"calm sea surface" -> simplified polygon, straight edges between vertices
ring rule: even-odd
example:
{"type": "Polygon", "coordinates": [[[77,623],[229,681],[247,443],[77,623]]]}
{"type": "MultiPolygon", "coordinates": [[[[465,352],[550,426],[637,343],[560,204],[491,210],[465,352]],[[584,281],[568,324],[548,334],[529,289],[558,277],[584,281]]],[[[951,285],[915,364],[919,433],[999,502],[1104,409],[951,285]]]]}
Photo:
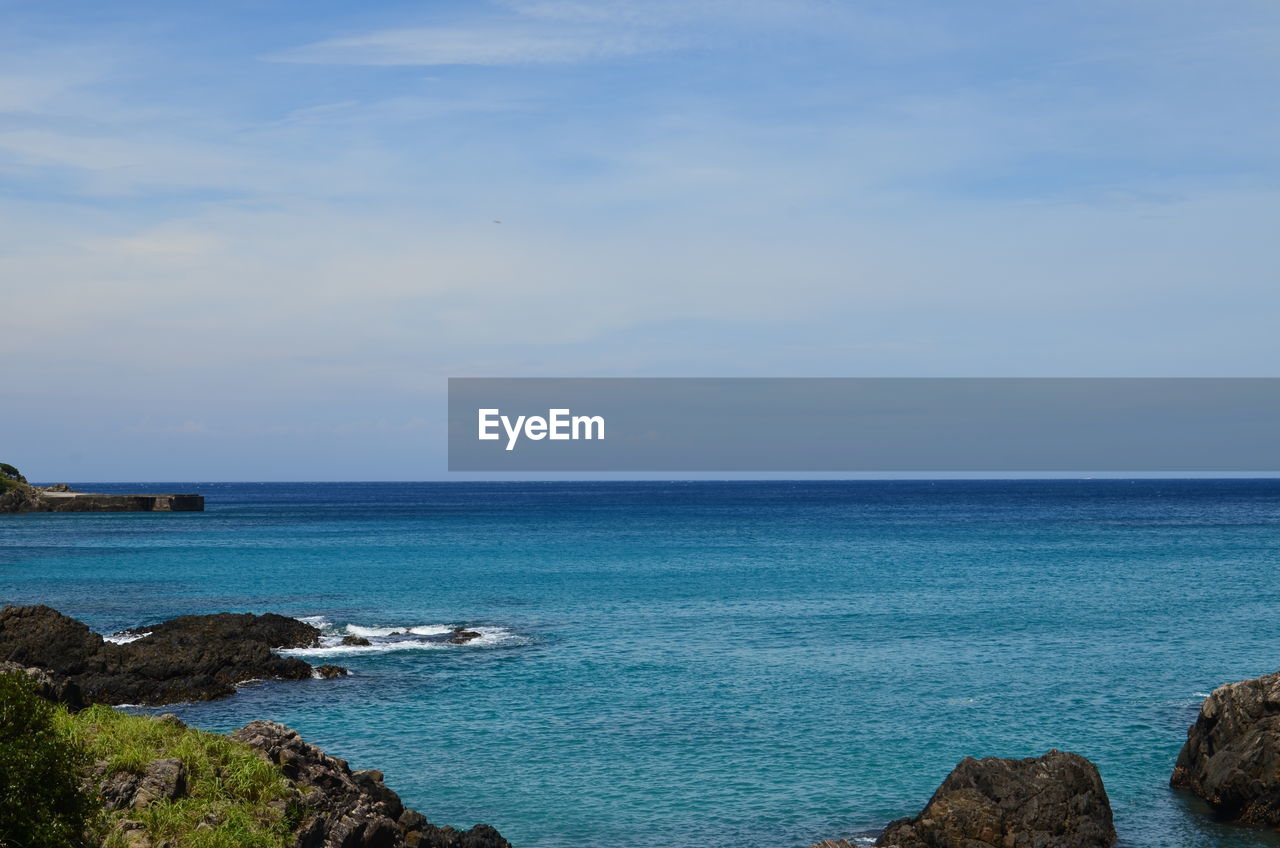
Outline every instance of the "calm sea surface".
{"type": "Polygon", "coordinates": [[[1212,824],[1194,803],[1166,787],[1175,755],[1205,693],[1218,684],[1280,669],[1280,481],[1150,481],[363,484],[83,484],[86,489],[196,491],[207,495],[206,513],[0,516],[0,602],[49,604],[106,633],[187,613],[270,610],[318,622],[330,639],[362,633],[375,645],[305,653],[307,660],[349,666],[345,680],[248,684],[233,699],[169,708],[196,726],[225,731],[257,717],[283,721],[356,767],[378,767],[407,802],[440,824],[494,823],[518,848],[690,848],[709,845],[791,848],[825,837],[866,835],[896,817],[917,812],[946,773],[965,755],[1031,756],[1053,747],[1079,752],[1099,764],[1124,846],[1276,846],[1271,834],[1212,824]],[[458,624],[485,634],[467,646],[449,646],[431,638],[458,624]]]}

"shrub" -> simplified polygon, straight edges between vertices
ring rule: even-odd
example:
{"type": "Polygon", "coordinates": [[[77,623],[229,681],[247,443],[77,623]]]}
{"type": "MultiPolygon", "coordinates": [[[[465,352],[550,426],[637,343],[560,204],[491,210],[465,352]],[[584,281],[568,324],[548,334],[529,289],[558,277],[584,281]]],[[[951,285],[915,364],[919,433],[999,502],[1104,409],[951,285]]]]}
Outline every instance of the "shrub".
{"type": "Polygon", "coordinates": [[[96,802],[82,787],[82,778],[87,759],[84,751],[59,731],[57,708],[37,696],[32,682],[20,673],[0,674],[0,846],[21,846],[25,848],[64,848],[86,844],[86,829],[95,811],[96,802]]]}

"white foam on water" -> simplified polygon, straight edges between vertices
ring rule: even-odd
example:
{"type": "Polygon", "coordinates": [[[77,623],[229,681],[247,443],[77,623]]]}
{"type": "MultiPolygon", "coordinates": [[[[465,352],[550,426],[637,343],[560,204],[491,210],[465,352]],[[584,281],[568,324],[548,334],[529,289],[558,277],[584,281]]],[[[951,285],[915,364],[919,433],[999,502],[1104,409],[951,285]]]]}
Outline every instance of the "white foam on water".
{"type": "Polygon", "coordinates": [[[444,635],[452,632],[452,628],[446,625],[421,625],[409,628],[409,632],[418,635],[444,635]]]}
{"type": "Polygon", "coordinates": [[[381,653],[405,650],[442,650],[453,646],[443,642],[425,642],[418,640],[398,640],[396,641],[375,643],[368,646],[356,646],[336,644],[323,644],[319,647],[280,650],[280,654],[302,657],[381,653]]]}
{"type": "Polygon", "coordinates": [[[1199,698],[1205,698],[1209,697],[1211,693],[1205,692],[1193,692],[1192,695],[1199,698]]]}
{"type": "Polygon", "coordinates": [[[400,651],[429,651],[455,649],[481,648],[523,643],[525,639],[502,627],[464,627],[482,635],[456,645],[443,638],[455,631],[453,626],[441,624],[428,624],[405,627],[371,626],[348,624],[338,630],[321,637],[321,644],[316,647],[279,650],[280,654],[302,657],[311,657],[373,654],[400,651]],[[370,645],[341,645],[344,636],[358,636],[372,641],[370,645]]]}
{"type": "Polygon", "coordinates": [[[484,629],[474,628],[466,628],[482,633],[480,637],[475,638],[458,647],[481,647],[515,643],[525,641],[523,638],[504,628],[497,627],[484,629]]]}
{"type": "Polygon", "coordinates": [[[407,628],[403,627],[363,626],[352,624],[348,624],[344,627],[346,634],[368,638],[373,637],[383,637],[405,632],[407,628]]]}
{"type": "Polygon", "coordinates": [[[323,631],[332,627],[332,623],[322,615],[299,617],[295,619],[304,623],[309,624],[323,631]]]}
{"type": "Polygon", "coordinates": [[[117,644],[128,644],[151,634],[149,632],[133,633],[118,632],[114,634],[108,635],[103,637],[104,641],[111,642],[117,644]]]}

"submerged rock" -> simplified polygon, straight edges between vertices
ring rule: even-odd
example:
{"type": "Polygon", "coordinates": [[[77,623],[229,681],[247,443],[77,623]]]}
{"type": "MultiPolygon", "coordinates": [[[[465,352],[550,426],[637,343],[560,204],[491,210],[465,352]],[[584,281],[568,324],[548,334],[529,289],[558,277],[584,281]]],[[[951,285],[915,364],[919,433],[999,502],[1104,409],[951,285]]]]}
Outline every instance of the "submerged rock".
{"type": "Polygon", "coordinates": [[[480,824],[464,832],[431,824],[418,812],[405,808],[398,795],[384,784],[382,772],[374,770],[352,771],[346,761],[329,755],[319,748],[306,742],[293,730],[277,722],[255,721],[234,732],[231,737],[254,748],[268,761],[278,766],[297,792],[293,802],[301,814],[295,831],[298,848],[491,848],[511,848],[494,828],[480,824]]]}
{"type": "Polygon", "coordinates": [[[1196,721],[1189,729],[1171,777],[1171,785],[1191,792],[1207,801],[1218,816],[1226,820],[1280,828],[1280,671],[1257,678],[1226,684],[1215,689],[1203,703],[1196,721]]]}
{"type": "Polygon", "coordinates": [[[123,644],[110,643],[78,621],[45,606],[9,607],[0,610],[0,660],[41,668],[77,686],[87,701],[111,704],[158,704],[219,698],[233,693],[237,683],[255,679],[299,680],[312,678],[313,667],[298,658],[280,656],[273,649],[318,646],[320,631],[305,623],[279,615],[221,614],[181,617],[150,627],[136,640],[123,644]]]}
{"type": "Polygon", "coordinates": [[[324,679],[332,679],[349,675],[349,670],[343,667],[329,664],[324,664],[314,668],[314,675],[319,678],[324,679]]]}
{"type": "Polygon", "coordinates": [[[343,637],[340,644],[343,646],[368,647],[372,645],[370,640],[361,636],[349,635],[343,637]]]}
{"type": "Polygon", "coordinates": [[[1076,754],[1051,750],[1041,757],[1024,759],[966,758],[950,773],[917,818],[893,821],[874,845],[883,848],[1109,848],[1116,840],[1111,808],[1098,771],[1090,761],[1076,754]]]}
{"type": "Polygon", "coordinates": [[[448,642],[452,644],[464,644],[483,635],[481,632],[468,630],[460,627],[452,630],[448,642]]]}

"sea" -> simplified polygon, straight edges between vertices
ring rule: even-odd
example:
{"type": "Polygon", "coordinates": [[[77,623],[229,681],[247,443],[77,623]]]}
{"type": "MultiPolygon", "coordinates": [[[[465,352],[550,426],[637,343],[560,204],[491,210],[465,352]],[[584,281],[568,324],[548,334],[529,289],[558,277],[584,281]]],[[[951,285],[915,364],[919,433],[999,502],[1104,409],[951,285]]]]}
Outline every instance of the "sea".
{"type": "Polygon", "coordinates": [[[294,652],[310,662],[342,664],[352,672],[343,679],[246,683],[229,699],[164,707],[194,726],[224,732],[257,718],[283,722],[356,768],[377,768],[405,801],[439,825],[493,824],[518,848],[799,848],[828,837],[868,842],[890,820],[918,812],[947,773],[965,756],[1029,757],[1056,748],[1086,755],[1101,769],[1123,847],[1278,846],[1270,832],[1215,823],[1201,803],[1167,786],[1175,758],[1204,697],[1219,684],[1280,670],[1280,480],[1111,480],[369,483],[81,483],[83,491],[195,491],[207,497],[205,513],[0,515],[0,602],[51,605],[108,635],[187,613],[277,612],[317,624],[325,647],[294,652]],[[483,634],[465,645],[441,639],[454,626],[483,634]],[[370,646],[341,646],[347,635],[365,636],[370,646]]]}

